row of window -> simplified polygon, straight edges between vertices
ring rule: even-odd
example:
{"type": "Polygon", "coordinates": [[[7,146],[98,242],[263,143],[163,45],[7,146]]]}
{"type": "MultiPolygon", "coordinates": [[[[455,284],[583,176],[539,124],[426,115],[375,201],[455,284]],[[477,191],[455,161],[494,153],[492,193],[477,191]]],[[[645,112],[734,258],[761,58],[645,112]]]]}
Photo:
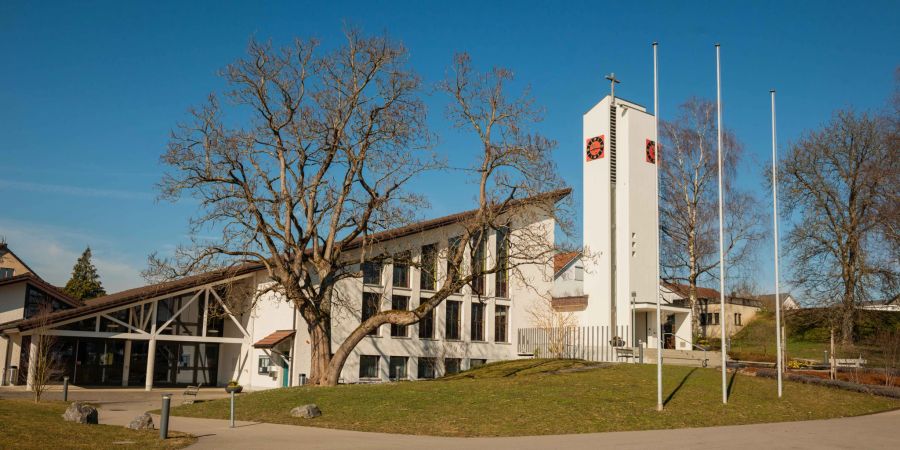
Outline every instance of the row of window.
{"type": "MultiPolygon", "coordinates": [[[[495,297],[508,297],[508,282],[509,232],[508,228],[499,228],[496,233],[496,251],[498,266],[495,276],[495,297]]],[[[437,282],[436,275],[438,271],[439,255],[437,243],[421,246],[421,251],[419,289],[427,291],[437,291],[437,282]]],[[[411,288],[411,281],[410,272],[412,259],[409,252],[394,255],[392,259],[393,270],[392,277],[392,285],[396,288],[411,288]]],[[[383,264],[378,261],[369,261],[364,263],[362,268],[364,284],[378,286],[382,285],[383,264]]],[[[470,262],[472,274],[478,275],[487,270],[486,264],[485,239],[481,239],[479,243],[473,242],[472,246],[475,250],[470,262]]],[[[471,283],[473,292],[477,295],[485,295],[485,275],[476,277],[471,283]]],[[[454,255],[459,249],[460,237],[448,239],[448,255],[454,255]]],[[[454,280],[460,271],[447,257],[447,270],[448,280],[454,280]]]]}
{"type": "MultiPolygon", "coordinates": [[[[701,326],[714,325],[719,325],[720,321],[719,317],[719,313],[701,313],[699,318],[701,326]]],[[[734,324],[738,326],[742,326],[742,313],[734,313],[734,324]]]]}
{"type": "MultiPolygon", "coordinates": [[[[445,333],[444,338],[448,340],[460,340],[462,335],[462,316],[461,311],[463,302],[454,300],[445,300],[445,333]]],[[[486,304],[474,300],[471,304],[469,336],[471,341],[486,341],[485,329],[486,323],[486,304]]],[[[505,305],[495,305],[493,321],[494,331],[494,342],[508,342],[509,306],[505,305]]],[[[381,293],[364,292],[363,299],[361,323],[374,315],[380,310],[381,300],[381,293]]],[[[418,338],[423,339],[435,339],[435,324],[434,309],[418,322],[418,338]]],[[[409,296],[399,295],[392,295],[391,310],[409,310],[409,296]]],[[[408,326],[390,324],[390,337],[408,337],[408,326]]],[[[379,335],[380,327],[368,333],[372,335],[379,335]]]]}
{"type": "MultiPolygon", "coordinates": [[[[417,379],[427,379],[434,378],[442,373],[446,375],[458,373],[462,370],[462,358],[450,358],[418,357],[417,362],[417,379]]],[[[376,355],[360,355],[359,379],[381,379],[380,367],[381,363],[381,357],[376,355]]],[[[409,357],[403,356],[389,356],[388,361],[388,375],[389,379],[397,380],[408,379],[409,375],[409,357]]],[[[486,363],[486,359],[469,359],[469,368],[476,368],[486,363]]]]}

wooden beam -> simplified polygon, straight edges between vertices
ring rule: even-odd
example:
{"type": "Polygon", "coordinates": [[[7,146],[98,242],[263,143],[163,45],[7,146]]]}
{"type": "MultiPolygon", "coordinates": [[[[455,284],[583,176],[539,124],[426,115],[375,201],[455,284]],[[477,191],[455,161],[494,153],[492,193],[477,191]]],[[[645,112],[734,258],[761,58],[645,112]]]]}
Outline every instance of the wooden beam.
{"type": "Polygon", "coordinates": [[[173,321],[177,319],[184,310],[194,303],[194,302],[199,296],[203,291],[198,291],[197,293],[176,312],[175,312],[171,318],[155,331],[155,333],[157,336],[169,326],[173,321]]]}
{"type": "Polygon", "coordinates": [[[103,317],[114,322],[119,324],[139,333],[145,334],[149,334],[144,331],[130,325],[113,317],[106,314],[101,314],[101,317],[103,317]]]}
{"type": "Polygon", "coordinates": [[[237,319],[224,302],[215,290],[210,290],[218,302],[223,308],[228,315],[247,339],[250,335],[242,324],[237,319]]]}

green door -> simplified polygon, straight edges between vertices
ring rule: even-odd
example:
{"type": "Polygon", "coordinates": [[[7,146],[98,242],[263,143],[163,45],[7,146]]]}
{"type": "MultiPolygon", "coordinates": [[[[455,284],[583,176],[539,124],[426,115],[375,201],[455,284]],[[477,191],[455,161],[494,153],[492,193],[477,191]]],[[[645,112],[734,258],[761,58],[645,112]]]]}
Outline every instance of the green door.
{"type": "Polygon", "coordinates": [[[282,363],[282,387],[289,387],[289,381],[290,375],[289,368],[289,364],[286,358],[282,357],[281,359],[282,363]]]}

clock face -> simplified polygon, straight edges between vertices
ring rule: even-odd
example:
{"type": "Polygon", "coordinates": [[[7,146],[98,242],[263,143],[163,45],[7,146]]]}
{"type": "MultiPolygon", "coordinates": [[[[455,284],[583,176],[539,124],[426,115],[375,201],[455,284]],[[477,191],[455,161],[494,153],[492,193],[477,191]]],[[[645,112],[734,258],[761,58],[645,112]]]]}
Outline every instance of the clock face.
{"type": "Polygon", "coordinates": [[[645,156],[646,154],[646,162],[653,164],[657,163],[656,162],[656,143],[648,138],[646,141],[645,156]]]}
{"type": "Polygon", "coordinates": [[[586,161],[591,161],[605,157],[604,156],[604,135],[601,135],[588,139],[586,143],[586,161]]]}

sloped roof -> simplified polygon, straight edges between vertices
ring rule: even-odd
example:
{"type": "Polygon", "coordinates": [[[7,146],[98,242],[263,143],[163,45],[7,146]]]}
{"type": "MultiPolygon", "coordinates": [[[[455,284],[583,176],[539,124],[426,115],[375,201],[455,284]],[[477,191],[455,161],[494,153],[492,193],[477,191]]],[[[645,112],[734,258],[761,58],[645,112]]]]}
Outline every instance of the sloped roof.
{"type": "MultiPolygon", "coordinates": [[[[689,298],[689,293],[690,285],[671,283],[663,281],[663,286],[669,289],[673,292],[685,298],[689,298]]],[[[720,295],[719,291],[709,288],[697,286],[697,297],[700,299],[719,299],[720,295]]]]}
{"type": "Polygon", "coordinates": [[[269,334],[269,335],[253,344],[254,348],[268,349],[272,348],[276,346],[283,341],[291,337],[295,334],[295,330],[279,330],[269,334]]]}
{"type": "Polygon", "coordinates": [[[9,248],[7,243],[4,242],[0,242],[0,255],[5,254],[3,253],[10,254],[14,258],[27,270],[32,273],[36,276],[39,277],[35,271],[30,267],[27,264],[24,260],[20,258],[9,248]]]}
{"type": "Polygon", "coordinates": [[[26,273],[3,279],[0,279],[0,286],[21,283],[28,283],[38,288],[42,291],[58,300],[71,306],[77,307],[83,305],[77,299],[73,298],[55,286],[50,284],[32,272],[26,272],[26,273]]]}
{"type": "Polygon", "coordinates": [[[554,273],[558,273],[579,256],[582,254],[578,251],[571,251],[569,252],[565,252],[554,255],[554,273]]]}

